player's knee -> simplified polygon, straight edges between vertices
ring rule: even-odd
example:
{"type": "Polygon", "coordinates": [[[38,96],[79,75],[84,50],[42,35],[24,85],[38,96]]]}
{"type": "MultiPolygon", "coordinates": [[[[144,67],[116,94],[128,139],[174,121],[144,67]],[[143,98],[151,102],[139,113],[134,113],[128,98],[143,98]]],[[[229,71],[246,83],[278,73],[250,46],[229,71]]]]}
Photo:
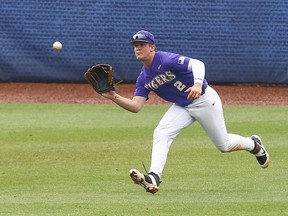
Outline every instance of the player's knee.
{"type": "Polygon", "coordinates": [[[231,143],[228,138],[228,137],[224,140],[213,140],[214,145],[215,145],[220,152],[225,153],[230,152],[231,150],[231,143]]]}
{"type": "Polygon", "coordinates": [[[157,127],[154,129],[154,131],[153,135],[154,139],[157,138],[165,136],[165,131],[160,129],[161,128],[157,127]]]}
{"type": "Polygon", "coordinates": [[[175,134],[166,128],[164,128],[157,126],[154,130],[154,131],[153,135],[154,139],[167,139],[175,137],[175,134]]]}
{"type": "Polygon", "coordinates": [[[237,145],[235,145],[232,143],[227,143],[229,144],[220,145],[222,146],[217,146],[219,150],[223,153],[231,152],[239,150],[242,150],[241,146],[237,145]]]}
{"type": "Polygon", "coordinates": [[[222,146],[217,146],[218,150],[223,153],[225,153],[230,152],[230,151],[227,145],[220,145],[222,146]]]}
{"type": "Polygon", "coordinates": [[[220,149],[221,154],[222,153],[226,153],[231,152],[227,149],[220,149]]]}

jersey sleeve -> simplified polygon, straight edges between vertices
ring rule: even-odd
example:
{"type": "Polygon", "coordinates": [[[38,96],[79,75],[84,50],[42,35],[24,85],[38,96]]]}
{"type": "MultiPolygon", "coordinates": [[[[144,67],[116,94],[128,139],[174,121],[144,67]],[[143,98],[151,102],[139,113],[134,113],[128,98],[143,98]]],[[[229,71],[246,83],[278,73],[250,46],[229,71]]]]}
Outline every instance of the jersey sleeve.
{"type": "Polygon", "coordinates": [[[139,96],[144,97],[148,99],[148,96],[150,92],[151,91],[146,88],[145,87],[145,83],[143,78],[144,74],[142,73],[140,73],[139,77],[137,79],[136,84],[136,88],[134,94],[134,96],[139,96]]]}
{"type": "Polygon", "coordinates": [[[169,58],[166,58],[165,63],[168,67],[171,70],[175,72],[179,72],[179,73],[183,72],[187,72],[188,71],[188,67],[190,59],[189,57],[183,56],[178,54],[170,53],[166,56],[169,58]]]}
{"type": "Polygon", "coordinates": [[[193,75],[194,83],[203,83],[203,82],[205,78],[205,66],[203,62],[199,60],[190,58],[191,57],[182,56],[178,54],[176,54],[170,53],[167,62],[166,62],[168,66],[172,70],[177,73],[192,73],[193,75]]]}

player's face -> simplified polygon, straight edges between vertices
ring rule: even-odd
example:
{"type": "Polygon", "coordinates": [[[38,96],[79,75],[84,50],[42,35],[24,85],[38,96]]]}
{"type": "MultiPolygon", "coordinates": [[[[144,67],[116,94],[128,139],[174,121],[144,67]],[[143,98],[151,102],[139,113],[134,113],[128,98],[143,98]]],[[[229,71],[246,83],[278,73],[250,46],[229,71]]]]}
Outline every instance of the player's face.
{"type": "Polygon", "coordinates": [[[149,61],[150,58],[153,58],[153,55],[151,55],[155,50],[155,45],[149,44],[150,43],[140,42],[135,42],[134,45],[134,49],[135,55],[137,59],[137,60],[142,61],[149,61]]]}

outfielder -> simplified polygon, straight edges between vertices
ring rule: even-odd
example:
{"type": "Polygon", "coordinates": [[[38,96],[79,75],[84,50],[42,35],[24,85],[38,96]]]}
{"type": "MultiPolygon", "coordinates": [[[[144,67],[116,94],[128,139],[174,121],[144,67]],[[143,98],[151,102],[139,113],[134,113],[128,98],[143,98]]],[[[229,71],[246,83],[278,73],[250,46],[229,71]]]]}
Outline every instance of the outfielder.
{"type": "Polygon", "coordinates": [[[143,65],[141,72],[137,79],[134,96],[131,100],[116,93],[113,86],[109,90],[101,91],[95,89],[95,85],[99,87],[99,77],[87,79],[87,73],[92,70],[90,68],[85,76],[87,80],[94,88],[97,92],[127,110],[136,113],[140,111],[148,98],[150,91],[154,91],[158,96],[173,104],[164,115],[154,131],[151,164],[149,173],[144,174],[135,169],[130,169],[130,176],[135,183],[144,187],[146,191],[154,194],[158,191],[162,173],[167,160],[169,149],[174,139],[182,130],[196,121],[198,121],[216,147],[222,152],[231,152],[239,150],[245,150],[255,155],[258,162],[262,168],[268,167],[269,161],[269,156],[260,137],[256,135],[248,137],[228,133],[225,124],[222,107],[222,103],[217,93],[213,88],[209,86],[205,77],[205,67],[204,63],[196,59],[172,53],[156,51],[155,38],[150,32],[141,30],[132,37],[130,44],[134,46],[134,50],[137,60],[141,61],[143,65]],[[96,84],[93,83],[96,78],[96,84]]]}

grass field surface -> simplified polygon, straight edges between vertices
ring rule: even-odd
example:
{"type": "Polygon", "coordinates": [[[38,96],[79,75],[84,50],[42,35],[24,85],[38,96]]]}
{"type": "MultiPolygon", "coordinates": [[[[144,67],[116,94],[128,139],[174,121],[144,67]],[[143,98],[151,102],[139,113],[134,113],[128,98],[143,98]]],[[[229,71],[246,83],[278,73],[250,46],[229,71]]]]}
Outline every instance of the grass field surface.
{"type": "Polygon", "coordinates": [[[152,133],[168,106],[147,106],[138,114],[130,113],[114,105],[86,105],[82,104],[72,105],[40,104],[0,104],[0,215],[38,215],[79,215],[83,216],[90,215],[134,215],[177,216],[188,215],[288,215],[288,155],[288,107],[225,106],[224,111],[229,132],[249,136],[253,134],[260,134],[271,157],[271,165],[266,169],[261,169],[254,156],[244,151],[223,154],[217,150],[197,123],[185,129],[175,140],[171,148],[166,166],[162,178],[163,182],[158,193],[154,195],[146,193],[143,188],[133,184],[129,176],[129,169],[136,168],[143,171],[142,160],[149,169],[150,162],[152,133]]]}

